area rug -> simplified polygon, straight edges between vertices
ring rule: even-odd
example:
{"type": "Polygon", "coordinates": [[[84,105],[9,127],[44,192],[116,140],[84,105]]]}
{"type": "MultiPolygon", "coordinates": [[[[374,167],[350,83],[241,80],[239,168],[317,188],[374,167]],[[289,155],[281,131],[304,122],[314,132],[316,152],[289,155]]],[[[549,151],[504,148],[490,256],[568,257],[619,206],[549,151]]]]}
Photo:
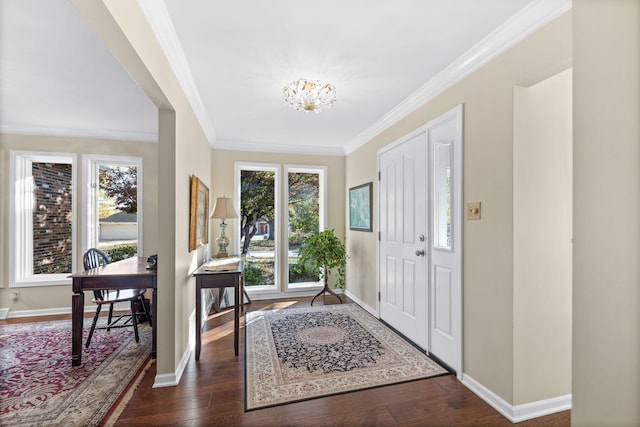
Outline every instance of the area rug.
{"type": "Polygon", "coordinates": [[[245,411],[326,396],[442,375],[448,372],[403,338],[355,304],[334,305],[287,309],[275,311],[257,311],[247,313],[245,332],[245,411]]]}
{"type": "MultiPolygon", "coordinates": [[[[122,409],[126,392],[133,387],[150,364],[151,330],[147,323],[139,325],[140,343],[136,343],[132,328],[96,330],[88,350],[83,345],[82,366],[71,367],[71,320],[61,321],[0,325],[0,376],[2,384],[0,392],[0,425],[23,426],[91,426],[112,424],[122,409]]],[[[83,344],[90,324],[85,322],[83,344]]]]}

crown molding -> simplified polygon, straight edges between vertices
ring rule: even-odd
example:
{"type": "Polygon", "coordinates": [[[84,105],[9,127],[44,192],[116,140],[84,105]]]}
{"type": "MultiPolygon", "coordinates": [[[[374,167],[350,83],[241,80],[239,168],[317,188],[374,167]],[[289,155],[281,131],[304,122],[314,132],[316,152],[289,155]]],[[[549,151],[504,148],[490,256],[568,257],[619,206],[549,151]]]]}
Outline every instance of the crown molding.
{"type": "Polygon", "coordinates": [[[321,155],[326,156],[345,156],[343,149],[339,147],[330,147],[312,146],[298,145],[276,144],[263,144],[250,142],[223,140],[217,140],[213,148],[217,150],[242,151],[246,151],[272,153],[291,154],[321,155]]]}
{"type": "Polygon", "coordinates": [[[452,86],[470,75],[479,68],[555,19],[572,7],[572,0],[535,0],[527,5],[508,20],[465,53],[425,84],[348,143],[344,148],[345,155],[350,154],[396,123],[452,86]]]}
{"type": "Polygon", "coordinates": [[[40,135],[58,137],[86,138],[93,139],[119,140],[124,141],[149,142],[157,143],[158,137],[156,133],[129,132],[117,131],[85,130],[52,128],[32,126],[0,125],[0,134],[40,135]]]}
{"type": "Polygon", "coordinates": [[[164,2],[156,0],[138,0],[139,4],[151,27],[175,74],[178,81],[182,88],[211,147],[213,147],[216,140],[216,136],[214,128],[205,109],[198,91],[189,66],[169,15],[164,2]]]}

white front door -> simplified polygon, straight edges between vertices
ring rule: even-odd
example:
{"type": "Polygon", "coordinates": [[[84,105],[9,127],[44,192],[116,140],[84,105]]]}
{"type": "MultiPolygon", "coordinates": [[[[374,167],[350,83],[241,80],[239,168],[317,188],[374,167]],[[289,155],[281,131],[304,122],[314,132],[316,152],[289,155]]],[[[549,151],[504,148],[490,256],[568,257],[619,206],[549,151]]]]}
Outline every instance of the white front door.
{"type": "Polygon", "coordinates": [[[454,370],[460,371],[461,343],[462,197],[462,106],[459,106],[428,123],[413,133],[380,151],[379,162],[379,302],[380,318],[418,345],[435,356],[454,370]]]}
{"type": "Polygon", "coordinates": [[[427,262],[425,255],[427,227],[426,215],[427,211],[426,161],[427,135],[422,132],[380,154],[379,159],[379,220],[380,242],[379,251],[380,305],[380,317],[424,350],[427,348],[427,262]]]}

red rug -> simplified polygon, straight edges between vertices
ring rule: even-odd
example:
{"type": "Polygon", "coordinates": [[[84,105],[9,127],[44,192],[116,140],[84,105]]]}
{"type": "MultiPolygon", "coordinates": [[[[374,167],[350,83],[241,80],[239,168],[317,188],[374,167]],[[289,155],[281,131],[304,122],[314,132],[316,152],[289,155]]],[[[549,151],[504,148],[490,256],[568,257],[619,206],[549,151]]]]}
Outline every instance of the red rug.
{"type": "MultiPolygon", "coordinates": [[[[0,424],[13,426],[36,425],[95,426],[112,419],[115,406],[121,403],[121,398],[148,366],[151,347],[151,329],[147,323],[140,325],[140,343],[136,343],[132,328],[114,329],[110,331],[96,330],[88,350],[83,347],[82,366],[71,367],[71,320],[63,321],[0,325],[0,376],[2,384],[0,392],[0,424]]],[[[85,322],[83,343],[90,325],[85,322]]]]}

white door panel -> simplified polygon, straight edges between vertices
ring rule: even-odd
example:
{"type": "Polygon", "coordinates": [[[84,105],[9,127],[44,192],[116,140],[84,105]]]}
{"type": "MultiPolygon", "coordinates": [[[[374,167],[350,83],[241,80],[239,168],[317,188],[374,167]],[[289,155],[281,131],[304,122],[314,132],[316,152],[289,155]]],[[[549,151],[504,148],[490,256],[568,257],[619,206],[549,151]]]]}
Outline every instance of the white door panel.
{"type": "Polygon", "coordinates": [[[426,233],[426,134],[421,133],[380,156],[380,170],[381,174],[379,192],[380,202],[379,206],[380,218],[380,317],[419,346],[426,349],[427,343],[427,264],[424,256],[415,255],[417,249],[425,250],[425,243],[418,238],[426,233]]]}

